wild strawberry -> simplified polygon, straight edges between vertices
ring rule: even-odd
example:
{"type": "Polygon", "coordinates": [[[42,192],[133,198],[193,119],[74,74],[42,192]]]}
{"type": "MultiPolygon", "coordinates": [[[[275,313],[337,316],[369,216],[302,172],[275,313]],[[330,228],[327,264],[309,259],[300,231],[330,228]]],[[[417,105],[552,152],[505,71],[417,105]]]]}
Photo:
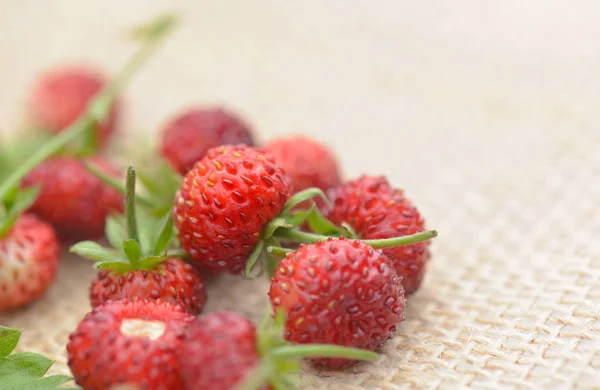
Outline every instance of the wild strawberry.
{"type": "Polygon", "coordinates": [[[68,364],[77,384],[86,389],[107,390],[118,384],[131,384],[145,390],[183,390],[184,386],[180,378],[179,365],[176,356],[176,351],[181,348],[185,330],[195,318],[179,307],[158,301],[135,300],[112,301],[96,308],[85,317],[70,336],[67,346],[68,364]]]}
{"type": "MultiPolygon", "coordinates": [[[[106,85],[106,79],[102,74],[94,70],[78,67],[63,67],[65,68],[54,69],[42,75],[35,86],[30,97],[29,107],[33,121],[43,129],[53,133],[57,133],[63,130],[76,121],[84,111],[87,105],[106,85]]],[[[120,103],[114,103],[106,120],[97,125],[99,145],[104,145],[115,130],[120,112],[120,103]]]]}
{"type": "Polygon", "coordinates": [[[50,225],[29,214],[24,214],[19,217],[14,225],[6,232],[0,235],[0,311],[15,309],[31,302],[43,295],[48,288],[54,281],[58,265],[59,251],[59,244],[55,233],[50,225]]]}
{"type": "Polygon", "coordinates": [[[270,158],[258,151],[245,146],[224,146],[209,150],[204,158],[198,162],[185,176],[182,185],[175,198],[174,219],[182,248],[197,262],[205,268],[221,272],[240,273],[247,259],[260,240],[262,228],[279,214],[289,196],[289,192],[284,173],[270,158]]]}
{"type": "Polygon", "coordinates": [[[301,136],[278,139],[271,142],[265,146],[265,150],[273,156],[274,160],[286,173],[290,177],[294,193],[311,187],[315,187],[325,191],[340,184],[341,180],[340,173],[336,158],[332,151],[323,145],[311,139],[301,136]]]}
{"type": "Polygon", "coordinates": [[[203,158],[208,150],[222,145],[237,144],[245,144],[251,147],[254,143],[251,129],[242,119],[221,108],[194,108],[179,115],[166,125],[163,134],[161,153],[174,166],[177,171],[183,175],[194,166],[196,162],[203,158]]]}
{"type": "MultiPolygon", "coordinates": [[[[361,176],[360,178],[345,183],[329,192],[328,195],[334,207],[326,214],[327,218],[335,224],[347,223],[351,226],[361,239],[380,239],[401,236],[406,236],[425,231],[425,221],[417,209],[404,195],[403,191],[393,188],[384,177],[361,176]]],[[[426,268],[426,264],[430,256],[429,247],[431,242],[426,241],[417,243],[390,248],[383,250],[384,255],[390,259],[399,276],[403,278],[402,283],[407,295],[416,291],[421,284],[426,268]]]]}
{"type": "Polygon", "coordinates": [[[187,389],[202,390],[227,390],[235,388],[270,389],[291,389],[296,388],[285,375],[300,368],[301,358],[312,356],[328,356],[349,357],[365,360],[375,359],[377,355],[366,351],[327,345],[293,346],[283,342],[283,327],[286,315],[278,315],[273,325],[269,319],[257,331],[254,325],[244,317],[232,312],[219,312],[209,314],[198,320],[188,327],[184,341],[178,351],[178,355],[182,377],[187,389]]]}
{"type": "MultiPolygon", "coordinates": [[[[285,330],[285,340],[300,343],[325,343],[374,350],[391,337],[402,320],[405,307],[404,291],[400,279],[380,250],[376,250],[360,241],[342,239],[330,240],[312,245],[302,245],[298,250],[287,255],[278,266],[271,280],[269,296],[274,309],[282,309],[288,313],[285,330]]],[[[322,358],[315,361],[330,368],[341,368],[353,363],[349,360],[322,358]]]]}
{"type": "Polygon", "coordinates": [[[170,216],[167,221],[145,216],[139,230],[135,206],[135,170],[131,166],[128,171],[126,195],[127,201],[126,215],[128,232],[121,218],[111,216],[107,219],[106,234],[113,248],[104,248],[94,242],[88,241],[80,242],[72,247],[71,251],[97,261],[95,267],[101,269],[97,277],[91,284],[90,297],[92,306],[96,307],[112,300],[139,298],[143,299],[158,300],[181,306],[191,314],[198,314],[202,311],[206,298],[204,285],[200,272],[178,258],[169,257],[168,253],[173,236],[173,224],[170,216]]]}
{"type": "MultiPolygon", "coordinates": [[[[85,168],[84,164],[85,160],[65,156],[51,158],[33,169],[23,180],[23,187],[41,185],[41,191],[37,200],[32,207],[31,211],[54,226],[61,238],[65,240],[94,239],[99,237],[103,234],[105,218],[111,213],[122,210],[123,204],[123,197],[115,190],[98,179],[85,168]]],[[[117,171],[110,167],[105,161],[98,157],[93,157],[91,161],[106,172],[117,177],[117,171]]]]}

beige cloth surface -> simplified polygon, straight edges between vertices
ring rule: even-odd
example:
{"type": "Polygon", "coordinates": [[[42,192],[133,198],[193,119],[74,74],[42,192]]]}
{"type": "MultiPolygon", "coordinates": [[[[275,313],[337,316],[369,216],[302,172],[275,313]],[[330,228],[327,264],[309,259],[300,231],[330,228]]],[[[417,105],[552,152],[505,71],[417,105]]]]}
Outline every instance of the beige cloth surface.
{"type": "MultiPolygon", "coordinates": [[[[133,46],[124,42],[118,30],[173,5],[184,12],[184,24],[158,56],[141,72],[127,92],[127,125],[124,131],[143,130],[151,139],[170,114],[189,104],[226,104],[246,115],[263,139],[300,131],[318,138],[336,150],[348,178],[364,173],[385,174],[398,186],[403,187],[440,234],[433,247],[434,254],[423,288],[408,300],[407,318],[381,352],[383,356],[376,364],[362,364],[343,372],[310,371],[309,380],[316,389],[600,388],[600,116],[599,3],[590,1],[466,2],[348,1],[131,1],[82,2],[67,0],[41,4],[33,1],[7,2],[0,13],[0,131],[14,133],[23,115],[22,104],[36,72],[66,59],[94,61],[113,71],[124,61],[133,46]]],[[[21,348],[43,352],[59,360],[52,372],[68,372],[63,349],[69,333],[88,310],[87,289],[93,274],[87,261],[64,257],[57,282],[43,299],[20,312],[0,315],[0,324],[24,328],[21,348]]],[[[259,317],[266,303],[266,284],[225,277],[210,284],[208,310],[233,309],[259,317]]]]}

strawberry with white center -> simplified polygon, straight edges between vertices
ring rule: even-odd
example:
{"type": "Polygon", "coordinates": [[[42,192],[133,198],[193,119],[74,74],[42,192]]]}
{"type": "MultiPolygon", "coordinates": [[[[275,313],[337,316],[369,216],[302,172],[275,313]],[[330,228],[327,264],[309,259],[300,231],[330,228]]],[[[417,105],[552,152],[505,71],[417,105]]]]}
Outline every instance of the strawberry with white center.
{"type": "Polygon", "coordinates": [[[111,301],[95,309],[85,317],[71,335],[67,346],[68,364],[77,383],[86,389],[107,390],[116,385],[125,384],[132,385],[144,390],[183,390],[184,386],[180,377],[178,361],[176,357],[176,351],[181,348],[185,330],[195,318],[178,307],[159,301],[135,300],[111,301]]]}

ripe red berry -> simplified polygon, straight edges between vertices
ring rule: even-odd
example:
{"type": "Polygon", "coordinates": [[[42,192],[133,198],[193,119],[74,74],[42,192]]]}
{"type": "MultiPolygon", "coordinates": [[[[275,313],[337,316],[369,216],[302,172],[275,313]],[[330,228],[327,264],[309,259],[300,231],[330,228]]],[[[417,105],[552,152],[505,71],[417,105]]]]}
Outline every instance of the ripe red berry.
{"type": "Polygon", "coordinates": [[[325,191],[340,184],[341,180],[340,172],[336,158],[332,151],[323,145],[311,139],[301,136],[285,138],[275,140],[266,145],[265,148],[273,157],[275,162],[283,169],[290,178],[292,187],[294,192],[298,192],[311,187],[316,187],[325,191]]]}
{"type": "Polygon", "coordinates": [[[241,145],[214,148],[187,173],[175,198],[174,220],[182,248],[197,262],[205,268],[220,272],[240,273],[249,255],[259,240],[262,228],[280,212],[289,196],[289,192],[284,173],[269,157],[254,149],[241,145]]]}
{"type": "Polygon", "coordinates": [[[159,299],[164,302],[180,306],[189,313],[196,315],[202,312],[206,299],[205,287],[200,272],[180,259],[171,258],[166,260],[155,268],[150,270],[138,269],[126,272],[119,272],[109,269],[100,271],[96,279],[92,282],[90,290],[90,299],[93,308],[99,306],[110,300],[117,300],[135,297],[142,299],[155,300],[159,299]]]}
{"type": "Polygon", "coordinates": [[[157,301],[143,301],[137,300],[112,301],[96,308],[84,318],[69,338],[67,349],[69,366],[77,384],[86,389],[107,390],[115,385],[128,383],[145,390],[181,390],[185,388],[180,378],[179,365],[176,356],[176,351],[181,348],[185,330],[194,318],[180,307],[157,301]]]}
{"type": "Polygon", "coordinates": [[[235,313],[227,312],[215,312],[207,315],[192,324],[187,330],[184,342],[178,352],[182,378],[187,389],[202,390],[231,390],[260,363],[256,345],[256,328],[249,320],[235,313]]]}
{"type": "Polygon", "coordinates": [[[251,147],[254,143],[251,129],[242,119],[221,108],[195,108],[181,114],[168,123],[163,131],[163,137],[161,149],[162,154],[182,175],[192,168],[196,162],[203,158],[208,150],[221,145],[238,144],[245,144],[251,147]]]}
{"type": "Polygon", "coordinates": [[[0,311],[15,309],[31,302],[43,295],[48,288],[54,281],[59,259],[59,246],[57,237],[51,226],[30,214],[22,214],[8,234],[0,238],[0,311]]]}
{"type": "MultiPolygon", "coordinates": [[[[83,160],[65,156],[51,158],[38,166],[29,173],[23,181],[23,187],[41,185],[41,193],[30,210],[39,217],[53,225],[60,237],[65,240],[94,239],[103,236],[105,218],[112,212],[123,210],[123,196],[88,171],[83,164],[83,160]]],[[[98,167],[107,173],[117,176],[117,172],[98,156],[90,160],[98,167]]]]}
{"type": "MultiPolygon", "coordinates": [[[[288,313],[285,335],[286,340],[299,343],[324,343],[373,350],[391,337],[397,326],[402,320],[405,307],[404,291],[399,278],[387,259],[381,252],[359,241],[340,239],[330,240],[312,245],[303,245],[282,260],[271,280],[269,295],[274,310],[281,309],[288,313]]],[[[314,361],[331,368],[342,368],[354,362],[342,359],[320,358],[314,361]]]]}
{"type": "MultiPolygon", "coordinates": [[[[421,232],[426,230],[424,219],[411,201],[406,198],[403,191],[393,188],[384,177],[362,176],[355,180],[349,181],[328,192],[328,196],[334,206],[325,216],[335,224],[348,223],[362,239],[379,239],[410,235],[421,232]]],[[[402,283],[407,295],[416,291],[420,286],[426,270],[426,264],[430,256],[429,247],[431,242],[425,241],[414,244],[385,249],[382,253],[388,257],[399,275],[403,278],[402,283]]]]}
{"type": "MultiPolygon", "coordinates": [[[[106,78],[98,72],[89,69],[74,67],[64,67],[66,68],[55,69],[43,74],[38,81],[32,92],[29,104],[29,108],[34,122],[43,129],[55,133],[60,132],[74,122],[84,111],[91,99],[103,89],[106,84],[106,78]]],[[[100,145],[104,145],[115,130],[121,105],[117,102],[113,105],[108,118],[98,126],[98,139],[100,145]]]]}

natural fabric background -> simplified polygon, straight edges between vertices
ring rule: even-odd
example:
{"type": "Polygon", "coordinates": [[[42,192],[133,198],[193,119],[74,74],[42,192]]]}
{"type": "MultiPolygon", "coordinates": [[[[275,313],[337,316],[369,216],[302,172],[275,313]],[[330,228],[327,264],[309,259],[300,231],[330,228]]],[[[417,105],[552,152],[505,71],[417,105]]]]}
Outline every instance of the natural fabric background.
{"type": "MultiPolygon", "coordinates": [[[[190,104],[226,104],[251,120],[262,140],[298,131],[317,138],[335,148],[348,178],[364,173],[385,174],[411,197],[440,235],[433,246],[434,256],[423,288],[408,301],[407,319],[382,351],[384,356],[377,364],[362,364],[344,372],[312,372],[310,380],[315,389],[482,388],[600,388],[600,119],[600,45],[600,3],[593,1],[434,1],[233,1],[119,1],[85,2],[69,0],[47,2],[6,0],[0,13],[0,130],[14,133],[22,122],[22,105],[36,72],[67,60],[90,61],[114,72],[134,48],[123,39],[122,29],[174,5],[183,12],[185,22],[156,58],[140,73],[127,92],[127,132],[138,131],[151,140],[169,115],[190,104]]],[[[21,347],[49,354],[59,360],[53,371],[67,371],[63,349],[69,333],[88,310],[87,288],[93,275],[89,262],[65,256],[57,283],[42,300],[21,312],[0,315],[0,324],[25,328],[21,347]]],[[[266,285],[228,276],[210,285],[208,310],[228,308],[259,316],[266,302],[266,285]]]]}

